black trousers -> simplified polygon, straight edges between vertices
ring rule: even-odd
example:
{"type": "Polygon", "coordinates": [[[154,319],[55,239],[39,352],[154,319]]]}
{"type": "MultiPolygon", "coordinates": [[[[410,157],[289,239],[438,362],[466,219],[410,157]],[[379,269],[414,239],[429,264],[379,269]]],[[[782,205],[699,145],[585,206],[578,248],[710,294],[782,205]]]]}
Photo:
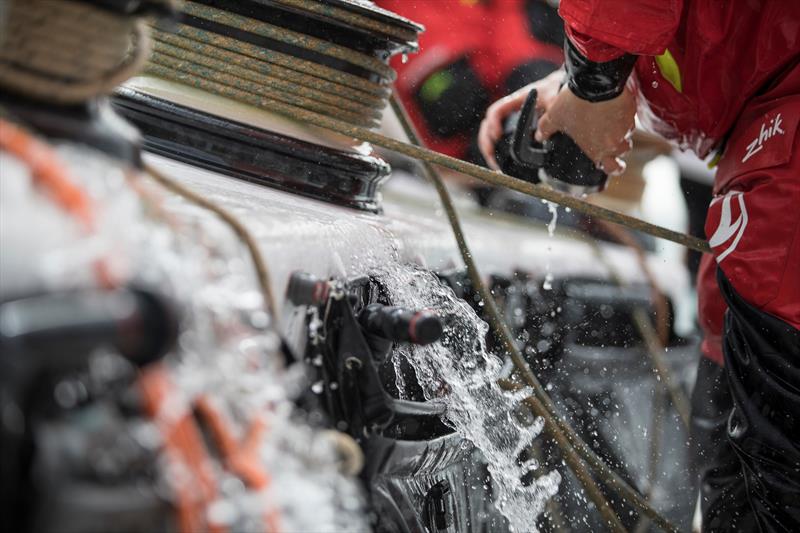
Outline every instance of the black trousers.
{"type": "Polygon", "coordinates": [[[692,397],[691,425],[692,461],[693,471],[699,478],[701,512],[704,532],[745,531],[755,531],[755,524],[747,498],[740,462],[736,453],[727,438],[727,427],[733,403],[724,368],[708,358],[702,357],[699,364],[696,383],[692,397]]]}
{"type": "Polygon", "coordinates": [[[703,532],[755,531],[768,532],[800,532],[800,331],[779,319],[756,309],[738,295],[722,272],[718,270],[718,282],[727,304],[723,345],[725,369],[704,358],[700,363],[692,404],[692,437],[694,469],[700,479],[703,532]]]}
{"type": "Polygon", "coordinates": [[[800,331],[787,323],[752,306],[735,291],[722,272],[718,269],[718,283],[728,306],[726,314],[723,347],[727,376],[733,402],[727,430],[728,440],[739,458],[746,489],[746,493],[758,530],[765,532],[800,532],[800,331]]]}

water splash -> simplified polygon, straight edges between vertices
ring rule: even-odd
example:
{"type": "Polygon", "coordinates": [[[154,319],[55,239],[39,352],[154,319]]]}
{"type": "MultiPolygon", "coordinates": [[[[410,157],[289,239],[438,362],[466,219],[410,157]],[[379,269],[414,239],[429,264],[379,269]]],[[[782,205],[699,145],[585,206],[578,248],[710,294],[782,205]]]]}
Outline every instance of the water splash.
{"type": "MultiPolygon", "coordinates": [[[[554,279],[553,273],[548,271],[545,276],[542,284],[542,288],[543,290],[548,291],[552,290],[552,283],[554,279]]],[[[549,269],[549,265],[548,263],[548,267],[549,269]]]]}
{"type": "MultiPolygon", "coordinates": [[[[558,218],[558,204],[545,200],[541,201],[546,204],[551,215],[551,219],[547,226],[548,235],[551,240],[554,237],[558,218]]],[[[542,286],[542,289],[546,291],[552,290],[553,275],[551,271],[550,257],[552,250],[552,246],[548,243],[547,250],[547,259],[545,267],[546,272],[542,286]]]]}
{"type": "MultiPolygon", "coordinates": [[[[134,285],[154,289],[170,297],[182,310],[181,330],[176,349],[165,359],[173,386],[161,414],[168,420],[191,408],[192,401],[201,396],[208,398],[229,424],[237,442],[259,418],[268,426],[257,442],[258,463],[271,477],[271,486],[259,491],[249,489],[217,459],[210,462],[218,487],[218,498],[209,510],[210,519],[235,531],[264,531],[264,512],[277,512],[283,531],[361,531],[367,527],[359,484],[339,472],[337,448],[330,437],[306,424],[293,407],[292,392],[301,377],[293,368],[284,368],[279,338],[264,306],[248,254],[229,227],[212,214],[170,194],[153,183],[129,180],[116,162],[87,148],[65,144],[57,148],[60,161],[79,186],[87,191],[97,209],[97,233],[89,237],[36,188],[25,165],[6,165],[8,154],[0,154],[4,171],[0,204],[3,222],[11,214],[26,224],[1,225],[0,240],[12,246],[15,253],[2,254],[26,260],[7,269],[4,257],[0,294],[4,294],[6,280],[14,282],[8,286],[60,290],[94,286],[92,263],[99,257],[113,257],[116,272],[134,285]],[[7,234],[17,238],[9,244],[7,234]],[[40,264],[48,269],[31,268],[40,264]]],[[[153,450],[159,447],[162,437],[150,420],[135,418],[120,433],[145,428],[153,450]]],[[[185,481],[178,468],[157,468],[158,486],[173,487],[185,481]]],[[[76,402],[74,392],[61,387],[59,401],[68,405],[76,402]]],[[[138,472],[133,464],[131,476],[138,472]]]]}
{"type": "Polygon", "coordinates": [[[552,202],[545,200],[541,200],[548,206],[548,210],[551,214],[551,219],[547,226],[548,234],[550,238],[553,238],[556,230],[558,217],[558,203],[552,202]]]}
{"type": "Polygon", "coordinates": [[[405,357],[413,367],[426,398],[446,403],[446,421],[481,450],[492,478],[497,507],[508,520],[514,531],[536,531],[536,518],[544,509],[547,500],[557,492],[560,479],[558,471],[542,473],[530,483],[523,484],[521,478],[538,467],[535,462],[520,460],[520,455],[542,431],[543,423],[539,418],[528,424],[518,416],[517,409],[522,399],[531,394],[530,389],[509,393],[501,390],[496,383],[501,371],[502,362],[486,350],[485,339],[488,327],[463,300],[458,298],[431,273],[410,267],[399,267],[375,273],[392,296],[394,304],[417,308],[432,308],[444,318],[444,332],[440,342],[425,346],[402,345],[395,351],[394,358],[405,357]]]}
{"type": "MultiPolygon", "coordinates": [[[[144,258],[158,258],[165,277],[163,284],[174,286],[176,298],[189,308],[180,342],[180,352],[172,363],[173,375],[179,390],[189,398],[205,395],[210,397],[241,436],[256,417],[265,420],[268,427],[258,444],[257,458],[271,478],[270,486],[260,491],[251,490],[239,484],[221,482],[219,498],[210,512],[230,529],[238,531],[257,531],[265,529],[262,519],[266,511],[275,512],[284,531],[336,531],[364,529],[363,502],[357,483],[338,472],[335,444],[327,435],[305,424],[292,404],[292,382],[299,378],[280,363],[280,340],[271,326],[269,316],[264,317],[262,296],[255,287],[252,266],[241,258],[244,252],[228,228],[204,211],[199,211],[181,201],[170,209],[178,227],[167,227],[160,223],[140,224],[143,229],[141,250],[144,258]],[[147,238],[160,234],[164,239],[147,238]]],[[[323,327],[317,315],[310,318],[311,329],[323,327]]],[[[321,394],[322,384],[318,382],[309,386],[314,393],[321,394]]]]}

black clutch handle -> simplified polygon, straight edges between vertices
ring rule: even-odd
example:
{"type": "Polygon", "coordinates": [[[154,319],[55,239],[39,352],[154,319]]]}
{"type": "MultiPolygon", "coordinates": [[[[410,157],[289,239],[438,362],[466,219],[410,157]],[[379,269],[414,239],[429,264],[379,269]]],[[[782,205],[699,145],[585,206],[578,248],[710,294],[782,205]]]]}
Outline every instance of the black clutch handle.
{"type": "Polygon", "coordinates": [[[558,131],[543,143],[536,142],[535,138],[539,117],[536,107],[538,92],[531,90],[519,112],[511,115],[504,124],[504,134],[496,148],[496,158],[503,172],[523,180],[534,183],[543,182],[558,190],[576,195],[582,195],[600,191],[605,187],[608,177],[606,173],[596,167],[594,163],[568,135],[558,131]]]}

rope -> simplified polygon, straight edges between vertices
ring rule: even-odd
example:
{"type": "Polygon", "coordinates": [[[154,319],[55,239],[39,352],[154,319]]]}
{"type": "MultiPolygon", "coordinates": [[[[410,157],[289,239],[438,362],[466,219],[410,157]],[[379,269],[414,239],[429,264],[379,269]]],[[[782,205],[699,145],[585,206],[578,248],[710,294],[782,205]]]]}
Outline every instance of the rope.
{"type": "MultiPolygon", "coordinates": [[[[660,385],[665,388],[684,426],[688,431],[690,420],[690,401],[687,395],[675,379],[665,359],[664,355],[669,332],[669,324],[667,318],[667,300],[658,288],[653,274],[647,266],[644,250],[632,235],[624,228],[607,225],[607,229],[623,243],[635,251],[641,268],[651,288],[656,306],[656,316],[658,320],[656,328],[645,309],[638,307],[633,311],[633,322],[645,345],[646,351],[653,365],[653,369],[660,380],[660,385]]],[[[612,264],[606,260],[595,240],[591,240],[591,244],[597,257],[608,269],[612,278],[617,285],[624,286],[624,281],[612,264]]]]}
{"type": "MultiPolygon", "coordinates": [[[[588,463],[605,483],[634,505],[645,515],[665,531],[677,533],[677,529],[652,508],[645,499],[602,461],[560,416],[551,400],[525,360],[513,339],[490,291],[484,282],[474,261],[460,224],[459,218],[442,178],[428,162],[423,162],[423,168],[439,194],[469,276],[480,295],[492,330],[503,344],[512,361],[517,372],[526,384],[534,390],[534,396],[527,398],[525,402],[533,412],[545,420],[545,426],[565,455],[565,459],[612,530],[625,531],[616,515],[592,480],[583,463],[575,458],[575,453],[588,463]]],[[[393,97],[391,101],[393,109],[412,143],[419,143],[420,139],[398,98],[393,97]]],[[[521,385],[502,379],[499,385],[510,390],[520,390],[521,385]]]]}
{"type": "Polygon", "coordinates": [[[252,78],[258,76],[237,71],[233,73],[233,68],[229,68],[225,85],[215,81],[211,82],[206,80],[218,79],[217,70],[185,59],[179,59],[160,53],[155,53],[146,71],[206,90],[210,87],[230,87],[227,82],[233,82],[235,89],[228,89],[231,94],[246,95],[238,98],[247,98],[247,95],[254,95],[258,99],[276,99],[290,105],[297,106],[357,125],[368,126],[376,125],[379,121],[380,112],[366,108],[366,113],[352,112],[346,109],[349,105],[345,105],[346,99],[337,99],[338,104],[322,102],[309,97],[310,90],[306,88],[296,88],[296,93],[274,88],[281,83],[275,79],[266,85],[248,80],[244,76],[252,78]]]}
{"type": "Polygon", "coordinates": [[[141,69],[149,54],[149,39],[143,20],[110,12],[82,2],[59,0],[34,0],[26,2],[18,1],[11,2],[0,44],[0,87],[33,98],[61,104],[74,104],[107,93],[141,69]]]}
{"type": "Polygon", "coordinates": [[[251,257],[265,304],[277,327],[279,318],[278,307],[271,286],[269,271],[262,255],[259,250],[255,239],[241,221],[217,203],[205,198],[169,177],[151,165],[145,164],[145,169],[148,175],[167,189],[193,203],[215,214],[232,229],[235,234],[245,245],[251,257]]]}
{"type": "Polygon", "coordinates": [[[348,25],[371,30],[388,35],[403,41],[415,41],[417,38],[417,31],[390,24],[383,23],[374,19],[336,7],[320,0],[274,0],[280,4],[292,7],[305,12],[309,12],[333,19],[348,25]]]}
{"type": "Polygon", "coordinates": [[[211,460],[201,432],[186,404],[179,403],[173,393],[176,388],[171,379],[167,368],[162,362],[150,366],[142,371],[138,381],[138,387],[141,394],[143,408],[146,414],[155,424],[162,439],[163,454],[167,467],[172,471],[180,472],[186,479],[174,475],[165,477],[173,493],[172,504],[175,508],[178,530],[182,532],[208,531],[212,533],[225,533],[226,529],[217,524],[208,521],[208,509],[218,497],[218,485],[211,460]]]}
{"type": "MultiPolygon", "coordinates": [[[[217,70],[225,69],[229,66],[224,60],[215,58],[209,55],[200,54],[163,43],[156,43],[151,60],[156,63],[168,66],[186,61],[217,70]]],[[[273,76],[268,72],[264,73],[246,68],[237,69],[237,76],[231,81],[235,81],[238,86],[245,88],[250,92],[254,92],[268,88],[280,97],[284,93],[298,90],[297,84],[273,76]]],[[[302,94],[305,99],[332,105],[357,113],[371,114],[378,119],[379,111],[366,106],[357,100],[332,94],[313,87],[301,86],[302,94]]]]}
{"type": "Polygon", "coordinates": [[[710,249],[706,241],[683,233],[678,232],[608,209],[592,204],[542,185],[534,184],[418,146],[401,142],[366,129],[347,124],[275,101],[265,101],[267,109],[281,115],[355,138],[422,161],[444,167],[472,177],[485,183],[514,190],[527,195],[553,202],[581,213],[649,234],[656,237],[674,242],[690,249],[705,253],[710,253],[710,249]]]}
{"type": "MultiPolygon", "coordinates": [[[[12,122],[0,118],[0,151],[8,152],[25,164],[30,169],[31,177],[36,186],[49,196],[56,205],[78,222],[86,233],[92,235],[97,231],[96,207],[87,191],[76,184],[56,153],[52,148],[12,122]]],[[[104,255],[95,259],[92,265],[97,282],[104,288],[113,288],[120,284],[118,273],[112,268],[108,257],[104,255]]]]}
{"type": "MultiPolygon", "coordinates": [[[[272,479],[259,455],[259,451],[268,423],[263,415],[257,414],[254,419],[247,424],[243,437],[237,441],[230,422],[222,411],[215,406],[212,399],[206,395],[202,395],[194,400],[194,413],[206,425],[218,449],[224,464],[229,471],[240,478],[251,489],[258,492],[265,491],[272,483],[272,479]]],[[[268,505],[262,514],[262,518],[267,531],[271,533],[282,532],[280,512],[272,505],[268,505]]]]}
{"type": "MultiPolygon", "coordinates": [[[[306,79],[312,81],[321,79],[353,89],[358,89],[373,94],[386,97],[390,92],[386,85],[320,64],[232,38],[185,25],[179,24],[168,32],[154,29],[153,33],[156,39],[188,49],[211,55],[222,50],[227,51],[242,57],[265,63],[262,68],[269,69],[279,66],[311,77],[306,79]],[[200,43],[212,48],[199,48],[200,43]]],[[[253,63],[245,66],[251,67],[253,63]]],[[[342,90],[337,88],[337,92],[342,90]]]]}
{"type": "Polygon", "coordinates": [[[360,90],[357,83],[348,86],[348,91],[343,94],[341,85],[321,77],[298,72],[279,65],[252,58],[245,55],[170,34],[156,31],[154,48],[156,52],[179,58],[186,58],[213,68],[222,69],[232,65],[239,67],[244,76],[253,75],[259,76],[258,80],[266,78],[318,91],[364,105],[377,106],[384,106],[387,90],[375,84],[375,90],[368,86],[360,90]]]}
{"type": "MultiPolygon", "coordinates": [[[[429,150],[421,146],[409,144],[381,135],[362,126],[372,126],[377,121],[373,117],[354,116],[349,112],[339,110],[333,111],[316,102],[313,108],[306,109],[301,102],[307,92],[299,86],[294,89],[300,96],[277,95],[267,88],[261,89],[251,83],[231,84],[224,80],[230,79],[236,82],[245,78],[241,67],[229,63],[214,70],[188,60],[183,62],[176,69],[160,64],[167,61],[156,61],[146,66],[146,71],[152,75],[192,86],[211,93],[271,111],[294,120],[310,124],[370,143],[419,160],[454,170],[489,184],[515,190],[524,194],[553,202],[589,216],[617,224],[677,243],[690,249],[706,253],[710,252],[707,242],[692,236],[664,228],[618,212],[595,205],[545,186],[531,183],[429,150]]],[[[341,87],[341,94],[349,94],[349,88],[341,87]]]]}
{"type": "Polygon", "coordinates": [[[293,44],[300,43],[317,53],[338,61],[346,59],[353,64],[374,66],[376,62],[382,65],[380,82],[336,70],[329,67],[186,24],[179,25],[172,33],[154,28],[155,51],[146,69],[148,74],[185,84],[261,108],[269,107],[269,102],[277,101],[296,109],[303,109],[359,127],[374,127],[378,125],[389,93],[386,86],[393,77],[393,70],[375,58],[360,52],[325,42],[321,40],[207,6],[190,3],[186,5],[186,12],[217,23],[240,24],[236,29],[248,31],[255,35],[293,44]]]}
{"type": "Polygon", "coordinates": [[[342,46],[337,45],[328,41],[269,24],[265,22],[187,0],[183,9],[184,14],[228,26],[260,36],[275,40],[344,61],[363,68],[392,81],[397,77],[394,70],[381,60],[342,46]]]}
{"type": "Polygon", "coordinates": [[[690,422],[690,402],[685,392],[675,380],[664,358],[664,347],[659,338],[646,311],[640,308],[635,308],[633,315],[634,323],[643,339],[655,371],[662,385],[666,389],[679,416],[684,426],[688,431],[690,422]]]}

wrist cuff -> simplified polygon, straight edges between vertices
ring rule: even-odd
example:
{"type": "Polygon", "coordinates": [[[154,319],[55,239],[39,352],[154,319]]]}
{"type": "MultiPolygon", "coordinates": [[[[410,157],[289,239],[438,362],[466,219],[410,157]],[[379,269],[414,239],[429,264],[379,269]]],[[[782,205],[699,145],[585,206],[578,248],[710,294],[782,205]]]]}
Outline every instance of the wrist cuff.
{"type": "Polygon", "coordinates": [[[584,57],[570,39],[565,38],[565,62],[568,86],[576,96],[587,101],[596,102],[610,100],[621,94],[636,62],[637,56],[625,53],[618,58],[605,62],[594,62],[584,57]]]}

